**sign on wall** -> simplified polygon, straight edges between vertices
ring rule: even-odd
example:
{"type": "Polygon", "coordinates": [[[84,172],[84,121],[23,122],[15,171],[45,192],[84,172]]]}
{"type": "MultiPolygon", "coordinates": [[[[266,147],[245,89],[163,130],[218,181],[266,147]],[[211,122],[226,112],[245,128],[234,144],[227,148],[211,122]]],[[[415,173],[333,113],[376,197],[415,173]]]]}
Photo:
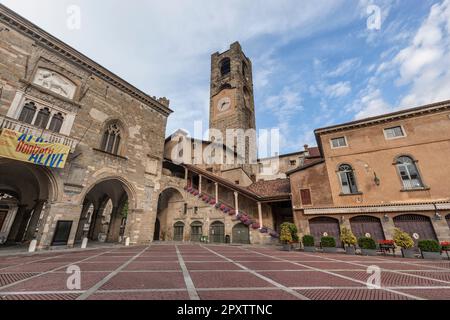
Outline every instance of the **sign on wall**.
{"type": "Polygon", "coordinates": [[[7,129],[2,129],[0,135],[0,157],[2,157],[48,167],[53,168],[64,168],[67,157],[70,151],[70,147],[62,144],[44,142],[43,138],[14,131],[7,129]]]}

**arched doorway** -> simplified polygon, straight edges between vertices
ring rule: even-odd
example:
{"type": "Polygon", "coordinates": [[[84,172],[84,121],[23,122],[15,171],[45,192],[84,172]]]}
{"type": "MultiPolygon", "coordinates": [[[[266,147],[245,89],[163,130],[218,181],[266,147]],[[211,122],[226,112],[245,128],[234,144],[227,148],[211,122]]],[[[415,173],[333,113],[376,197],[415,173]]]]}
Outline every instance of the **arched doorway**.
{"type": "Polygon", "coordinates": [[[194,221],[191,225],[191,230],[190,241],[193,242],[200,242],[201,238],[203,234],[203,223],[199,221],[194,221]]]}
{"type": "Polygon", "coordinates": [[[153,239],[154,241],[158,241],[160,240],[160,236],[161,228],[160,221],[157,217],[156,219],[154,231],[154,235],[153,239]]]}
{"type": "Polygon", "coordinates": [[[411,235],[416,244],[421,240],[437,240],[437,237],[429,217],[423,215],[413,214],[407,214],[398,216],[393,219],[395,226],[411,235]]]}
{"type": "Polygon", "coordinates": [[[350,219],[351,229],[354,234],[358,239],[362,237],[369,237],[373,239],[377,242],[381,240],[385,240],[385,236],[380,219],[372,216],[357,216],[350,219]]]}
{"type": "Polygon", "coordinates": [[[211,243],[225,243],[225,224],[219,221],[215,221],[217,222],[213,222],[210,226],[210,230],[209,234],[210,234],[209,238],[211,243]]]}
{"type": "Polygon", "coordinates": [[[94,185],[86,195],[84,199],[82,211],[80,217],[80,221],[78,225],[76,241],[80,241],[83,237],[87,237],[93,241],[106,242],[110,243],[119,242],[123,240],[128,215],[129,203],[133,198],[129,189],[123,182],[115,178],[106,179],[94,185]]]}
{"type": "Polygon", "coordinates": [[[42,212],[44,212],[47,203],[53,201],[57,191],[56,181],[51,172],[47,168],[12,160],[0,159],[0,223],[1,221],[0,231],[1,243],[7,242],[12,243],[20,243],[30,241],[37,236],[37,230],[42,224],[40,220],[42,212]]]}
{"type": "Polygon", "coordinates": [[[182,222],[176,222],[173,227],[174,230],[173,241],[178,241],[180,242],[184,240],[184,223],[182,222]]]}
{"type": "Polygon", "coordinates": [[[250,240],[249,229],[245,224],[239,223],[234,226],[232,232],[232,242],[235,244],[250,244],[250,240]]]}
{"type": "Polygon", "coordinates": [[[317,246],[320,245],[321,238],[325,236],[334,237],[336,241],[337,246],[339,247],[341,246],[340,235],[340,227],[339,222],[337,219],[329,217],[319,217],[309,220],[310,233],[314,238],[317,246]]]}
{"type": "MultiPolygon", "coordinates": [[[[172,239],[170,235],[172,225],[172,221],[184,218],[184,205],[185,203],[184,198],[181,192],[174,188],[168,188],[160,193],[158,200],[157,217],[157,221],[159,221],[159,241],[171,240],[172,239]]],[[[155,232],[157,227],[156,223],[157,223],[155,220],[155,232]]],[[[175,240],[178,241],[182,241],[183,239],[182,237],[181,240],[175,240]]],[[[175,236],[175,233],[172,234],[175,236]]]]}

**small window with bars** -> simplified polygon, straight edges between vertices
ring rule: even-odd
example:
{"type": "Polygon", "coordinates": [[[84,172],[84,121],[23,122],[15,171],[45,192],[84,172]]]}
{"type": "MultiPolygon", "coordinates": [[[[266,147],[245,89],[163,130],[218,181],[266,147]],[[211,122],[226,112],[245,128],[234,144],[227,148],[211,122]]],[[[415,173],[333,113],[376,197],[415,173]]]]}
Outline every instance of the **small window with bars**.
{"type": "Polygon", "coordinates": [[[391,140],[389,139],[393,139],[405,137],[405,133],[402,127],[401,126],[397,126],[395,127],[384,129],[384,132],[386,139],[391,140]]]}
{"type": "Polygon", "coordinates": [[[347,139],[344,137],[337,137],[339,138],[335,138],[331,139],[331,145],[333,149],[339,148],[343,148],[348,146],[347,143],[347,139]]]}

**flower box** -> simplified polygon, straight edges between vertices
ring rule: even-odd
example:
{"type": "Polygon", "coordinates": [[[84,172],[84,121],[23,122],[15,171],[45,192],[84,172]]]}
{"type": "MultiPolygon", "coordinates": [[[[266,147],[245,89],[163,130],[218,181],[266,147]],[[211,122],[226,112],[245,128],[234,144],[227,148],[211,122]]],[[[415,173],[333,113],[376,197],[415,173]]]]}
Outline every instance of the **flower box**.
{"type": "Polygon", "coordinates": [[[271,237],[274,238],[279,238],[279,234],[277,232],[273,231],[271,231],[270,234],[271,237]]]}
{"type": "Polygon", "coordinates": [[[245,225],[249,226],[254,223],[250,220],[246,220],[248,221],[244,222],[245,225]]]}
{"type": "Polygon", "coordinates": [[[264,227],[260,229],[260,233],[264,234],[268,233],[268,229],[264,227]]]}
{"type": "Polygon", "coordinates": [[[394,240],[380,240],[379,243],[380,245],[391,246],[395,245],[395,244],[394,240]]]}
{"type": "Polygon", "coordinates": [[[442,250],[446,251],[450,251],[450,242],[441,242],[440,244],[442,248],[442,250]]]}
{"type": "Polygon", "coordinates": [[[255,230],[260,228],[260,224],[258,223],[253,223],[252,226],[253,229],[255,230]]]}

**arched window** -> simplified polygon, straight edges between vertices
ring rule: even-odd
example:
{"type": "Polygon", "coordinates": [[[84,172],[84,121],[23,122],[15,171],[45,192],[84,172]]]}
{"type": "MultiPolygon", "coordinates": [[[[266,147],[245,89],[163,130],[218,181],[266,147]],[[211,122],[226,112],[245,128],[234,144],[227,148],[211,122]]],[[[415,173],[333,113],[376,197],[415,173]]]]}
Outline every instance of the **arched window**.
{"type": "Polygon", "coordinates": [[[118,154],[121,138],[121,131],[117,123],[113,123],[108,126],[103,135],[103,138],[101,148],[104,151],[108,153],[114,154],[118,154]]]}
{"type": "Polygon", "coordinates": [[[36,118],[34,125],[37,127],[44,129],[46,128],[50,117],[50,111],[48,108],[44,108],[40,110],[36,118]]]}
{"type": "Polygon", "coordinates": [[[358,191],[356,183],[353,169],[350,165],[344,164],[339,167],[339,171],[338,172],[341,183],[342,193],[345,194],[353,194],[358,193],[358,191]]]}
{"type": "Polygon", "coordinates": [[[248,73],[248,69],[247,65],[245,61],[242,61],[242,71],[244,78],[245,78],[248,73]]]}
{"type": "Polygon", "coordinates": [[[406,156],[402,156],[397,158],[396,165],[403,184],[403,188],[406,190],[416,189],[419,188],[423,188],[423,184],[415,162],[411,157],[406,156]]]}
{"type": "Polygon", "coordinates": [[[50,123],[49,130],[54,132],[59,133],[61,129],[64,119],[63,115],[60,113],[56,113],[52,118],[50,123]]]}
{"type": "Polygon", "coordinates": [[[220,66],[221,72],[221,76],[224,76],[230,73],[231,69],[231,62],[229,58],[225,58],[221,61],[220,66]]]}
{"type": "Polygon", "coordinates": [[[20,121],[30,124],[32,124],[33,119],[37,109],[34,103],[33,102],[29,102],[25,104],[20,115],[19,120],[20,121]]]}

